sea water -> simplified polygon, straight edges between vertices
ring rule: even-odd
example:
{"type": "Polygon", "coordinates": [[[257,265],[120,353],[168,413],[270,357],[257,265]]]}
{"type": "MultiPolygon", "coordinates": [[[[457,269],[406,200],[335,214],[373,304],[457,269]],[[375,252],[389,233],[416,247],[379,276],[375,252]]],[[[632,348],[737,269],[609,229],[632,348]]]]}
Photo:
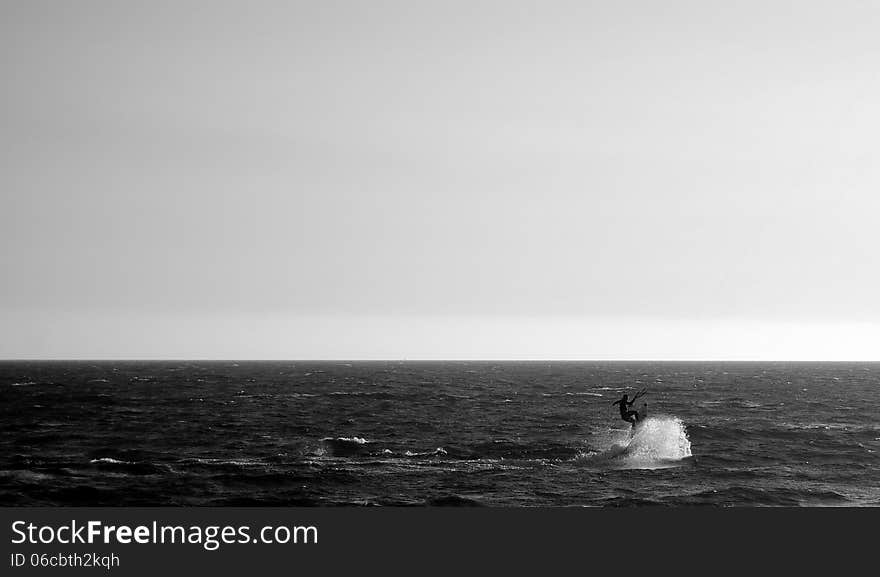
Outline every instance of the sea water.
{"type": "Polygon", "coordinates": [[[493,506],[687,504],[738,505],[880,505],[880,364],[862,363],[341,362],[2,362],[0,370],[0,505],[488,505],[493,506]],[[635,431],[621,419],[614,400],[645,388],[651,413],[635,431]]]}

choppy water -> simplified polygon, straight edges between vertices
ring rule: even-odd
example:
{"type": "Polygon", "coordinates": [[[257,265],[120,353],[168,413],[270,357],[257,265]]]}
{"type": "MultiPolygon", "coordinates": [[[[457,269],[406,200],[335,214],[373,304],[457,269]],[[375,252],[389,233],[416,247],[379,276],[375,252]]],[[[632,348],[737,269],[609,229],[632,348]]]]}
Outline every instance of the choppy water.
{"type": "Polygon", "coordinates": [[[880,505],[880,364],[739,363],[407,362],[336,363],[298,362],[0,362],[0,505],[196,505],[479,504],[499,506],[672,504],[751,505],[880,505]],[[650,417],[633,437],[611,403],[623,393],[647,387],[650,417]]]}

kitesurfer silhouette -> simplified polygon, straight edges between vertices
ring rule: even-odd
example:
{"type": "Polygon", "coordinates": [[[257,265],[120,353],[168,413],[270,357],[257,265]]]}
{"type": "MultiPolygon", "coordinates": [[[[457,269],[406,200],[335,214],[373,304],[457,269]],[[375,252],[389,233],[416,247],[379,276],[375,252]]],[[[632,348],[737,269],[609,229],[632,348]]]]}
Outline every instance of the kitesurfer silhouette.
{"type": "Polygon", "coordinates": [[[646,391],[643,390],[635,395],[632,400],[628,400],[628,395],[625,393],[621,399],[611,404],[613,405],[619,405],[621,419],[635,426],[640,417],[638,411],[629,409],[635,402],[640,397],[644,395],[646,391]]]}

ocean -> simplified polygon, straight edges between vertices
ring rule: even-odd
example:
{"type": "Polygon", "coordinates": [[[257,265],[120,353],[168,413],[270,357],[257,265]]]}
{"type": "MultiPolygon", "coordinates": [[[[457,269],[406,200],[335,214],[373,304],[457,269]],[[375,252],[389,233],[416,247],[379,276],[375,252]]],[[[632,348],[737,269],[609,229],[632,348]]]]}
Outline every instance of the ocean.
{"type": "Polygon", "coordinates": [[[654,505],[773,506],[880,506],[880,363],[565,362],[123,362],[0,362],[0,506],[151,506],[166,505],[327,506],[346,505],[625,506],[654,505]],[[612,403],[623,394],[645,389],[648,414],[634,434],[612,403]]]}

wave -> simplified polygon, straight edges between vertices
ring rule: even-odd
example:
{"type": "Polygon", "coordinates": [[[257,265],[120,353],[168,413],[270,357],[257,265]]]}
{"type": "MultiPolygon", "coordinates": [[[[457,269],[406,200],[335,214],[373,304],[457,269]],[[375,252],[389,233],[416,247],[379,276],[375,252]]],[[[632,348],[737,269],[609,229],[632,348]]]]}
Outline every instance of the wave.
{"type": "Polygon", "coordinates": [[[374,442],[361,437],[326,437],[321,439],[321,447],[311,453],[313,456],[348,457],[371,457],[380,456],[396,458],[435,457],[448,455],[448,451],[442,447],[438,447],[432,450],[419,451],[403,450],[392,450],[386,447],[380,451],[376,448],[374,442]],[[369,445],[373,445],[374,449],[370,449],[369,445]]]}
{"type": "Polygon", "coordinates": [[[420,452],[413,452],[408,450],[403,453],[405,457],[413,457],[436,456],[447,455],[448,453],[443,447],[439,447],[432,451],[420,452]]]}
{"type": "Polygon", "coordinates": [[[871,423],[867,424],[843,423],[809,422],[811,423],[795,423],[785,422],[781,424],[785,429],[794,430],[817,431],[836,431],[859,432],[871,432],[880,430],[880,425],[871,423]]]}
{"type": "Polygon", "coordinates": [[[718,506],[729,506],[747,503],[751,506],[786,506],[791,507],[809,505],[813,506],[826,505],[847,505],[851,503],[845,495],[831,490],[804,488],[774,487],[732,486],[723,488],[707,490],[675,499],[669,504],[676,505],[706,504],[718,506]]]}
{"type": "Polygon", "coordinates": [[[320,439],[323,447],[316,452],[320,455],[328,453],[332,456],[341,457],[353,456],[361,453],[364,449],[366,445],[370,443],[367,439],[360,437],[355,436],[351,437],[327,437],[320,439]]]}
{"type": "Polygon", "coordinates": [[[438,507],[479,507],[484,505],[478,501],[478,500],[460,495],[452,494],[432,498],[425,501],[425,505],[438,507]]]}
{"type": "Polygon", "coordinates": [[[676,466],[692,456],[691,444],[684,424],[679,418],[670,416],[656,416],[646,418],[639,423],[630,437],[630,431],[618,430],[612,439],[611,445],[601,451],[578,455],[576,461],[593,464],[607,464],[620,469],[655,469],[676,466]]]}
{"type": "Polygon", "coordinates": [[[163,475],[174,472],[169,465],[160,463],[121,460],[110,457],[102,457],[92,459],[88,462],[99,470],[111,471],[133,475],[163,475]]]}
{"type": "Polygon", "coordinates": [[[352,443],[360,445],[368,444],[366,443],[370,442],[364,438],[355,436],[353,437],[326,437],[321,439],[322,441],[327,442],[352,443]]]}
{"type": "Polygon", "coordinates": [[[106,457],[101,458],[93,459],[89,460],[91,464],[96,464],[103,463],[108,464],[131,465],[138,464],[131,461],[118,460],[113,458],[106,457]]]}
{"type": "Polygon", "coordinates": [[[0,470],[0,479],[12,479],[10,480],[26,483],[35,483],[40,484],[44,481],[50,480],[54,477],[50,474],[29,470],[0,470]]]}
{"type": "Polygon", "coordinates": [[[193,463],[201,465],[214,465],[221,466],[244,467],[268,467],[269,463],[260,460],[250,459],[233,459],[211,458],[187,458],[180,461],[184,463],[193,463]]]}

